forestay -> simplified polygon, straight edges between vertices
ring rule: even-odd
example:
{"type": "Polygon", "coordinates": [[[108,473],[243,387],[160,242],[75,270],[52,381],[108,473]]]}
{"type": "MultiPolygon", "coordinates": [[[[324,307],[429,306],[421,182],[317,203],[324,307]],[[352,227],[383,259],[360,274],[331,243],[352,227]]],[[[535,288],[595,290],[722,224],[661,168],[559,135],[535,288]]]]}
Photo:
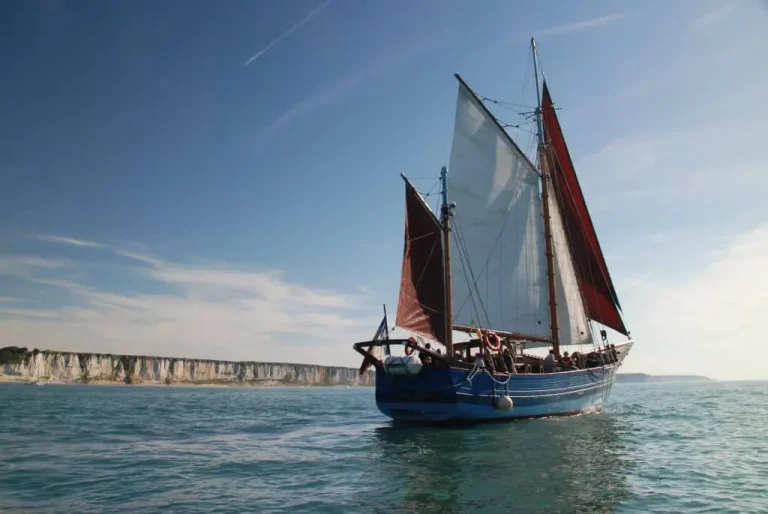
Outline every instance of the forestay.
{"type": "Polygon", "coordinates": [[[456,202],[454,225],[455,250],[451,258],[453,322],[458,325],[469,325],[474,322],[478,327],[517,332],[529,336],[546,337],[550,335],[543,222],[537,170],[501,128],[475,95],[461,82],[459,90],[448,178],[449,201],[456,202]]]}

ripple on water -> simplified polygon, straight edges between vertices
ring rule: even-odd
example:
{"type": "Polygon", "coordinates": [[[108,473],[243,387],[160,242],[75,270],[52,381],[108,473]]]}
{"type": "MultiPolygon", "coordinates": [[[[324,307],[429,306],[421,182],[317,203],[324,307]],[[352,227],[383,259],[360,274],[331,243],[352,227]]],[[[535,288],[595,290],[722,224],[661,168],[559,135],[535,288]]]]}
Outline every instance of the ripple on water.
{"type": "Polygon", "coordinates": [[[0,385],[0,401],[5,407],[0,415],[0,510],[12,512],[244,512],[547,512],[765,512],[768,501],[764,481],[768,473],[768,449],[764,429],[768,421],[766,383],[617,384],[605,414],[462,428],[394,427],[376,411],[372,389],[194,389],[186,388],[53,386],[42,388],[0,385]]]}

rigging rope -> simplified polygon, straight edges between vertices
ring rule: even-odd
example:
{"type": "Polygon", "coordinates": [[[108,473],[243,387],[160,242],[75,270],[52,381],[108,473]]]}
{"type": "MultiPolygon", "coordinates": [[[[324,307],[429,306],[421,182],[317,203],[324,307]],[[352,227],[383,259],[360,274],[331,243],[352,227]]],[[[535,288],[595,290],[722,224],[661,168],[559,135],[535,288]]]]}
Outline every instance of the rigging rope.
{"type": "MultiPolygon", "coordinates": [[[[485,274],[488,269],[491,258],[494,254],[508,224],[513,209],[509,209],[506,214],[504,221],[494,241],[487,258],[481,269],[482,270],[478,278],[476,278],[469,262],[468,253],[465,242],[463,240],[463,232],[455,216],[454,220],[454,224],[457,229],[456,232],[457,238],[467,254],[466,256],[467,262],[472,278],[474,288],[478,295],[480,297],[480,292],[477,286],[479,279],[485,274]]],[[[490,319],[486,309],[482,302],[482,298],[479,298],[484,313],[486,317],[486,327],[490,329],[490,319]]],[[[490,274],[486,274],[486,279],[490,280],[490,274]]],[[[464,263],[462,259],[462,266],[464,270],[464,263]]],[[[471,296],[472,286],[470,286],[470,294],[471,296]]],[[[486,286],[486,292],[490,288],[486,286]]],[[[466,278],[466,269],[465,276],[466,278]]]]}
{"type": "Polygon", "coordinates": [[[491,379],[496,383],[500,385],[505,385],[509,382],[513,375],[512,373],[508,374],[506,381],[502,381],[496,380],[492,373],[489,371],[485,370],[488,374],[491,379]]]}
{"type": "MultiPolygon", "coordinates": [[[[458,310],[454,308],[454,313],[460,312],[466,304],[467,300],[471,300],[474,313],[479,319],[480,311],[477,307],[476,300],[472,292],[473,285],[470,281],[470,275],[474,281],[474,274],[471,268],[468,251],[463,237],[463,233],[459,224],[454,216],[454,239],[459,250],[459,259],[468,288],[469,294],[464,300],[461,306],[458,310]]],[[[486,317],[486,326],[490,323],[486,310],[478,291],[478,300],[486,317]]]]}
{"type": "Polygon", "coordinates": [[[482,96],[478,95],[479,99],[484,102],[490,102],[518,113],[522,114],[523,112],[512,109],[512,107],[516,107],[524,109],[529,110],[535,109],[536,108],[528,105],[518,104],[501,100],[497,100],[482,96]]]}

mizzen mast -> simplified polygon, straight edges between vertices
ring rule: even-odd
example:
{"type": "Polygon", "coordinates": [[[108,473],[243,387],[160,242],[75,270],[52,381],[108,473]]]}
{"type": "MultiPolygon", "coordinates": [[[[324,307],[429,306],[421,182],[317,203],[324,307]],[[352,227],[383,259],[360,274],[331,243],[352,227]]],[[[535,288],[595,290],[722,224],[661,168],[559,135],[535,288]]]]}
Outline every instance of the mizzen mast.
{"type": "Polygon", "coordinates": [[[539,167],[541,173],[543,214],[544,220],[545,248],[547,271],[549,306],[551,326],[551,338],[556,357],[560,358],[559,343],[559,326],[557,312],[553,242],[551,226],[551,217],[549,207],[549,183],[550,177],[547,165],[544,131],[543,127],[538,65],[535,40],[532,36],[531,41],[537,100],[537,104],[535,112],[537,125],[538,153],[539,167]]]}
{"type": "Polygon", "coordinates": [[[445,307],[445,318],[446,326],[445,339],[446,353],[449,359],[453,357],[453,340],[452,336],[453,328],[452,301],[451,274],[450,245],[450,237],[451,227],[450,220],[454,205],[448,204],[447,187],[447,170],[444,166],[441,171],[441,194],[442,198],[441,217],[441,221],[443,237],[444,273],[445,307]]]}

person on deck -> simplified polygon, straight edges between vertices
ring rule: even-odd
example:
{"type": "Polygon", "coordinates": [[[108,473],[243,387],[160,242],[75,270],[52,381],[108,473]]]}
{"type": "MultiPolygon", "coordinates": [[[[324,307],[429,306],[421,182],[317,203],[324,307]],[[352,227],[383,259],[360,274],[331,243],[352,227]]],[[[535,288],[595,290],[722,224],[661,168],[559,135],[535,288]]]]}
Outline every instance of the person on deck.
{"type": "MultiPolygon", "coordinates": [[[[426,365],[430,365],[432,362],[432,358],[429,353],[425,352],[426,351],[421,351],[418,355],[421,362],[426,365]]],[[[428,350],[432,349],[431,348],[431,344],[426,342],[425,347],[428,350]]]]}
{"type": "Polygon", "coordinates": [[[504,358],[501,352],[494,354],[494,360],[495,366],[497,371],[504,373],[508,373],[509,371],[504,360],[504,358]]]}
{"type": "Polygon", "coordinates": [[[550,373],[555,372],[556,363],[556,359],[554,349],[550,349],[549,353],[544,359],[544,369],[546,373],[550,373]]]}
{"type": "Polygon", "coordinates": [[[503,360],[507,368],[510,372],[515,369],[514,368],[514,364],[513,360],[512,355],[509,348],[505,347],[502,354],[503,360]]]}
{"type": "Polygon", "coordinates": [[[573,370],[574,368],[572,358],[570,357],[568,352],[566,351],[563,355],[561,360],[562,362],[563,368],[566,370],[573,370]]]}
{"type": "Polygon", "coordinates": [[[488,348],[485,348],[483,352],[483,356],[486,366],[491,372],[495,372],[496,371],[496,367],[494,361],[493,356],[488,348]]]}
{"type": "Polygon", "coordinates": [[[478,368],[485,368],[486,366],[485,361],[481,353],[479,351],[475,356],[474,361],[474,365],[478,368]]]}
{"type": "Polygon", "coordinates": [[[583,367],[583,365],[580,352],[576,351],[571,355],[571,357],[574,369],[579,369],[583,367]]]}

